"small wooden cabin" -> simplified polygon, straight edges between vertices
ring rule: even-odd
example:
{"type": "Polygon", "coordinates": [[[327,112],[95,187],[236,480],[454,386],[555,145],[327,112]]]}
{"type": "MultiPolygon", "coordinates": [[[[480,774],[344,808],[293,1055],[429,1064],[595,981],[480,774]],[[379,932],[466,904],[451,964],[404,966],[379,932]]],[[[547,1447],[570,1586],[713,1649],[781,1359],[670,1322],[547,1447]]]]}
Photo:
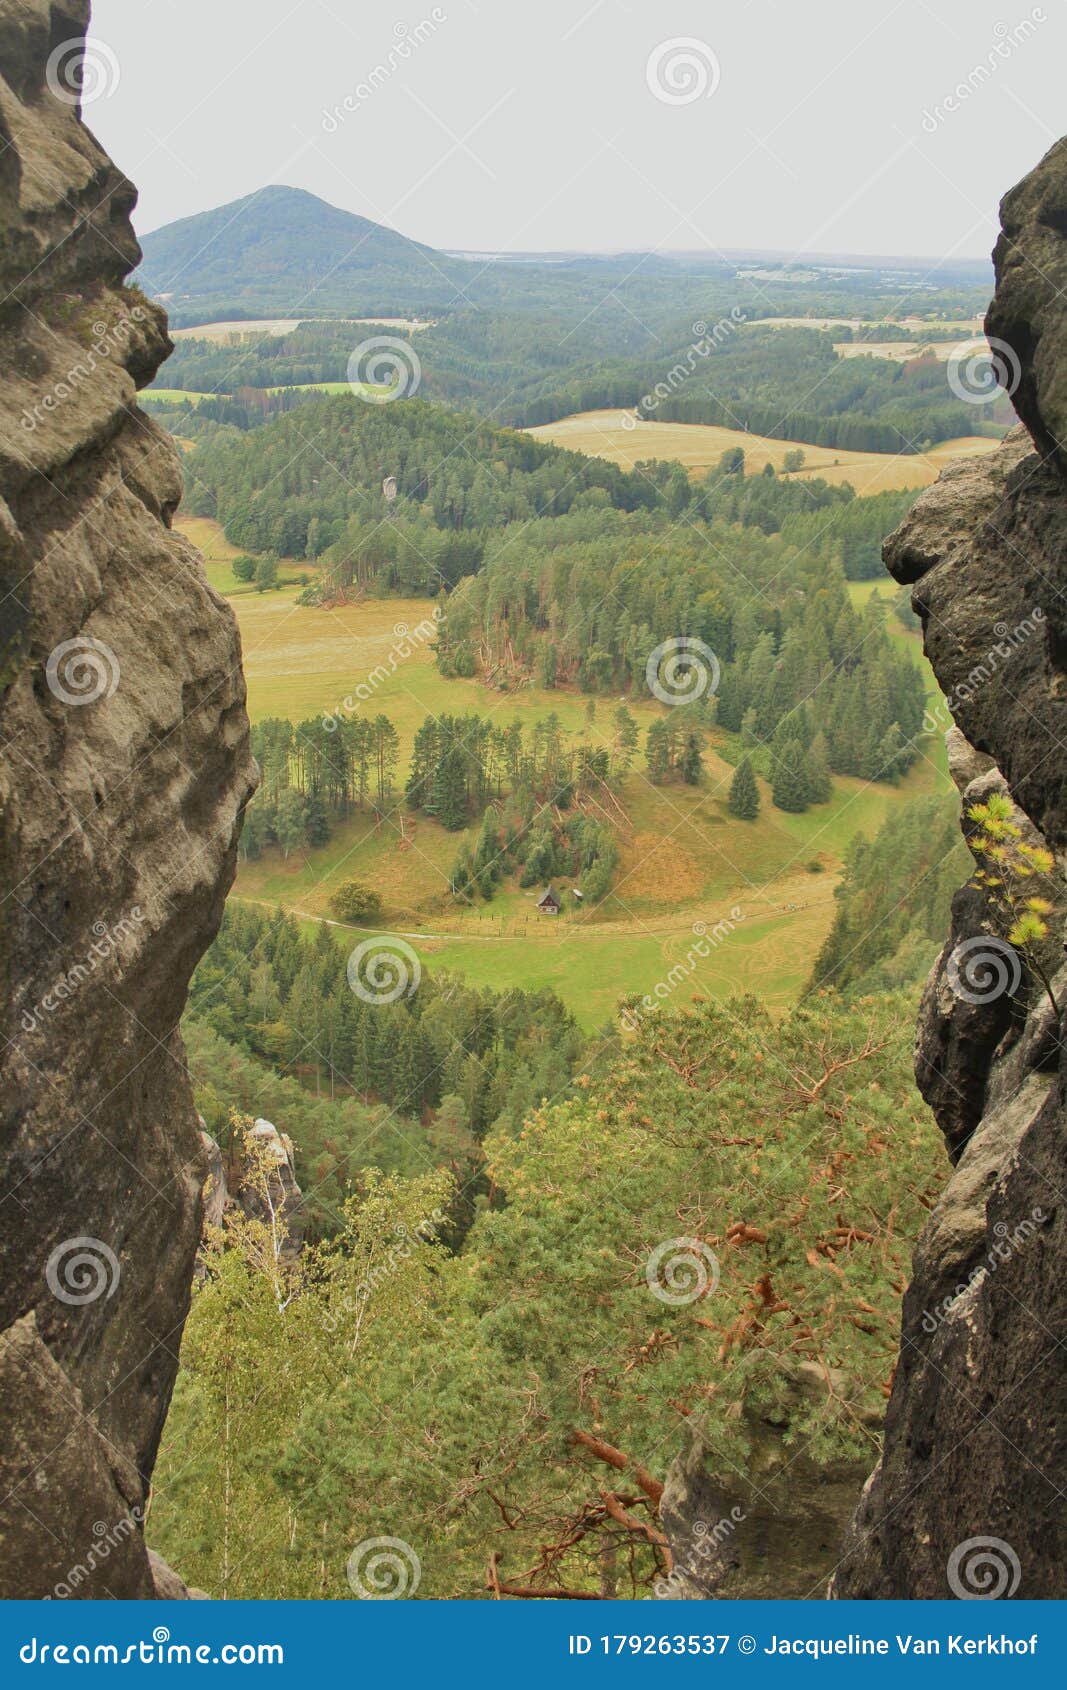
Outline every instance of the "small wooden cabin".
{"type": "Polygon", "coordinates": [[[561,906],[560,899],[550,884],[537,900],[537,906],[538,912],[555,916],[559,914],[561,906]]]}

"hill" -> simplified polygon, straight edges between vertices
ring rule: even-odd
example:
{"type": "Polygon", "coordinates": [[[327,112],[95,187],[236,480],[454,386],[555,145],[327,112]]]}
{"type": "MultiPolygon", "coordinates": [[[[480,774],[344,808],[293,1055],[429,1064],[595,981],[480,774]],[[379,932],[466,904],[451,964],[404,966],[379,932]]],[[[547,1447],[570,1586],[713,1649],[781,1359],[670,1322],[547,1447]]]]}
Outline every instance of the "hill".
{"type": "Polygon", "coordinates": [[[142,238],[143,263],[135,278],[148,293],[163,295],[177,320],[216,316],[224,305],[237,319],[249,315],[248,277],[256,277],[256,302],[293,310],[327,309],[355,288],[369,310],[393,315],[388,287],[403,282],[410,296],[423,281],[428,292],[440,294],[448,271],[457,268],[455,262],[381,224],[333,206],[304,190],[274,184],[234,202],[168,224],[142,238]]]}

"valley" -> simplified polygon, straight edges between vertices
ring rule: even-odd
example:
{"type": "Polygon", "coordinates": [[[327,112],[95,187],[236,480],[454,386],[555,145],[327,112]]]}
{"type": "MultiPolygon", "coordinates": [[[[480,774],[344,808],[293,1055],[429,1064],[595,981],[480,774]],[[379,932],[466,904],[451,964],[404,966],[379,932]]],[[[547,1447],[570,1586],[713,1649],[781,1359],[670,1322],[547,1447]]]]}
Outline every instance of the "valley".
{"type": "MultiPolygon", "coordinates": [[[[609,892],[590,905],[575,897],[564,873],[560,915],[546,917],[535,907],[543,885],[520,886],[518,868],[506,870],[490,901],[457,899],[452,890],[456,861],[477,851],[481,816],[449,828],[403,802],[416,734],[426,719],[476,715],[496,728],[554,723],[583,757],[612,755],[615,710],[627,707],[638,739],[673,713],[643,687],[542,683],[529,656],[511,678],[444,671],[432,640],[417,640],[398,663],[390,654],[440,609],[437,599],[405,590],[400,579],[435,578],[416,558],[396,570],[389,595],[376,592],[374,579],[334,593],[341,527],[319,518],[336,509],[335,485],[359,521],[350,521],[348,549],[380,550],[392,531],[421,556],[430,538],[404,523],[426,517],[425,488],[472,452],[466,436],[438,432],[438,468],[405,469],[398,505],[383,505],[370,465],[358,472],[360,495],[321,432],[310,455],[300,411],[276,416],[274,406],[358,398],[369,390],[317,375],[341,356],[360,320],[285,319],[176,329],[192,363],[214,390],[151,390],[164,422],[186,394],[192,404],[175,423],[198,479],[179,526],[204,554],[210,581],[232,600],[240,622],[253,723],[329,718],[369,675],[376,678],[356,707],[369,720],[384,715],[397,735],[397,793],[385,810],[331,817],[328,842],[286,848],[269,842],[243,857],[233,897],[240,904],[288,912],[308,931],[321,924],[344,946],[361,931],[404,938],[427,964],[492,990],[552,988],[588,1031],[608,1023],[625,994],[641,996],[669,978],[671,1002],[752,993],[779,1014],[796,1001],[833,924],[843,864],[855,838],[875,836],[888,817],[923,795],[950,791],[940,734],[924,734],[911,767],[888,782],[837,776],[828,801],[790,813],[773,803],[766,761],[757,770],[758,816],[739,821],[727,802],[743,742],[708,719],[699,725],[703,770],[697,789],[651,779],[639,762],[584,804],[608,831],[618,859],[609,892]],[[199,478],[248,476],[226,444],[243,413],[250,447],[279,433],[255,525],[243,519],[248,495],[225,494],[231,540],[213,515],[222,493],[198,491],[199,478]],[[350,880],[376,888],[379,914],[360,929],[338,923],[332,901],[350,880]],[[277,532],[278,584],[265,592],[232,570],[277,532]],[[677,961],[704,930],[723,933],[699,969],[680,977],[677,961]],[[251,381],[264,411],[240,413],[228,396],[251,381]],[[288,484],[279,501],[274,476],[288,484]]],[[[952,459],[994,451],[995,437],[962,434],[910,452],[860,451],[708,424],[649,419],[631,410],[606,407],[527,427],[530,440],[563,450],[561,493],[583,463],[605,462],[628,477],[606,495],[626,507],[677,500],[678,474],[690,482],[690,509],[698,520],[712,513],[712,486],[738,521],[780,526],[759,511],[829,510],[834,523],[846,520],[827,500],[859,495],[848,522],[875,539],[851,542],[849,601],[861,614],[878,595],[891,644],[921,671],[930,703],[937,694],[915,629],[897,620],[887,586],[877,586],[877,536],[903,506],[870,505],[928,486],[952,459]]],[[[928,332],[940,355],[968,321],[906,318],[885,344],[863,340],[880,326],[875,316],[758,319],[737,338],[741,356],[765,335],[768,370],[782,346],[807,359],[821,329],[843,326],[854,338],[817,351],[818,358],[869,357],[899,371],[900,333],[928,332]]],[[[381,474],[410,451],[391,406],[375,416],[356,403],[351,412],[307,410],[344,453],[347,428],[364,421],[381,438],[381,474]]],[[[440,327],[394,316],[379,325],[418,336],[432,365],[440,327]]],[[[503,513],[509,547],[520,546],[536,505],[503,513]]],[[[445,528],[486,522],[488,511],[446,515],[435,503],[433,523],[445,528]]],[[[479,424],[480,452],[492,457],[491,436],[479,424]]]]}
{"type": "MultiPolygon", "coordinates": [[[[728,922],[730,930],[696,972],[669,993],[680,1004],[697,995],[719,1000],[749,990],[780,1012],[795,1000],[834,918],[834,895],[846,846],[856,834],[873,835],[891,811],[923,793],[945,790],[944,751],[938,735],[931,735],[916,766],[895,787],[841,778],[830,803],[790,816],[771,805],[767,783],[758,820],[748,824],[730,815],[726,800],[735,768],[718,754],[712,729],[705,757],[706,778],[701,790],[655,786],[637,770],[620,783],[612,824],[621,852],[613,892],[594,910],[578,910],[571,899],[557,918],[537,914],[534,891],[509,885],[487,906],[459,907],[449,893],[449,874],[458,849],[476,841],[476,822],[456,835],[428,817],[412,818],[401,804],[377,823],[357,817],[336,825],[328,845],[284,855],[277,846],[241,865],[233,898],[290,912],[303,922],[332,921],[330,900],[349,879],[374,885],[383,900],[376,931],[397,933],[412,942],[428,968],[449,968],[478,986],[553,988],[589,1031],[605,1023],[624,994],[653,992],[691,947],[695,933],[728,922]]],[[[300,606],[295,587],[265,594],[234,580],[228,564],[237,553],[210,519],[181,518],[177,526],[203,550],[213,585],[232,596],[240,625],[252,720],[283,716],[294,722],[337,711],[339,701],[386,665],[399,640],[433,616],[433,599],[369,599],[328,609],[300,606]]],[[[503,724],[555,718],[593,748],[609,743],[612,699],[591,701],[580,693],[529,685],[505,695],[481,682],[441,676],[429,644],[421,644],[375,687],[363,711],[386,714],[398,729],[403,779],[416,730],[426,716],[475,711],[503,724]]],[[[669,713],[652,698],[626,700],[641,731],[669,713]]],[[[917,634],[900,628],[894,638],[932,684],[917,634]]],[[[858,609],[886,588],[860,581],[850,589],[858,609]]],[[[335,936],[349,946],[357,933],[340,926],[335,936]]]]}
{"type": "Polygon", "coordinates": [[[746,1668],[772,1635],[817,1675],[860,1636],[910,1632],[897,1604],[931,1602],[962,1637],[1001,1621],[948,1600],[1020,1595],[1022,1617],[1062,1589],[1064,1210],[1055,1206],[1064,1128],[1064,500],[1067,142],[996,202],[1054,113],[1057,21],[1040,10],[1012,31],[975,11],[931,35],[928,14],[740,10],[658,47],[640,7],[438,8],[409,26],[375,0],[352,12],[266,0],[254,22],[192,1],[146,23],[139,8],[22,0],[0,8],[0,512],[7,615],[0,730],[4,895],[4,1318],[0,1325],[0,1596],[15,1597],[22,1663],[113,1665],[133,1624],[143,1665],[243,1665],[356,1673],[408,1669],[478,1688],[531,1619],[555,1651],[522,1664],[560,1678],[655,1655],[659,1677],[746,1668]],[[945,94],[971,63],[972,131],[945,94]],[[317,1604],[398,1598],[423,1609],[325,1611],[317,1604]]]}
{"type": "MultiPolygon", "coordinates": [[[[731,310],[740,288],[776,289],[774,277],[678,270],[604,300],[605,275],[575,266],[490,273],[479,308],[437,301],[402,347],[393,388],[349,386],[347,364],[365,327],[331,318],[183,334],[153,412],[181,445],[188,486],[179,524],[238,618],[260,788],[248,811],[222,933],[194,977],[185,1031],[199,1109],[232,1161],[247,1117],[265,1113],[291,1132],[320,1293],[303,1280],[293,1336],[256,1357],[241,1415],[272,1450],[287,1424],[287,1479],[238,1481],[271,1571],[229,1573],[212,1548],[189,1543],[189,1520],[217,1518],[218,1462],[186,1474],[181,1445],[219,1425],[228,1386],[215,1356],[253,1333],[214,1290],[195,1304],[161,1473],[156,1529],[181,1561],[229,1593],[334,1594],[317,1548],[380,1516],[421,1544],[428,1509],[449,1514],[425,1574],[431,1595],[479,1594],[486,1546],[510,1570],[524,1534],[536,1594],[588,1590],[602,1527],[556,1558],[544,1540],[587,1516],[592,1479],[573,1430],[588,1423],[586,1367],[596,1348],[597,1424],[656,1473],[689,1415],[699,1411],[741,1472],[753,1457],[732,1405],[757,1391],[802,1443],[865,1473],[889,1384],[906,1253],[936,1190],[939,1148],[910,1078],[912,1006],[968,866],[943,742],[944,706],[907,601],[882,570],[881,543],[947,463],[994,453],[1011,415],[959,401],[947,382],[944,332],[972,330],[970,284],[932,296],[921,320],[887,306],[888,273],[847,282],[814,271],[804,291],[843,315],[746,324],[694,352],[692,324],[731,310]],[[658,1311],[651,1337],[633,1265],[678,1229],[713,1245],[722,1285],[712,1303],[658,1311]],[[428,1212],[437,1218],[409,1268],[366,1304],[374,1343],[339,1358],[331,1298],[428,1212]],[[369,1441],[361,1430],[328,1441],[337,1497],[307,1501],[305,1444],[322,1404],[347,1424],[370,1396],[381,1458],[371,1504],[364,1486],[369,1441]],[[794,1400],[793,1369],[808,1363],[849,1377],[849,1399],[794,1400]],[[432,1470],[411,1447],[431,1418],[448,1440],[432,1470]],[[534,1429],[525,1427],[531,1367],[552,1381],[534,1429]],[[666,371],[693,366],[667,402],[641,409],[666,371]],[[460,1355],[464,1377],[443,1404],[425,1379],[453,1375],[460,1355]],[[837,1249],[858,1214],[872,1252],[837,1249]],[[283,1492],[295,1479],[300,1496],[294,1549],[283,1492]],[[299,1381],[285,1365],[296,1342],[307,1363],[299,1381]]],[[[252,1259],[224,1238],[216,1270],[254,1302],[252,1259]]],[[[647,1592],[660,1554],[651,1542],[606,1587],[647,1592]]],[[[818,1549],[798,1555],[794,1592],[807,1596],[818,1549]]]]}

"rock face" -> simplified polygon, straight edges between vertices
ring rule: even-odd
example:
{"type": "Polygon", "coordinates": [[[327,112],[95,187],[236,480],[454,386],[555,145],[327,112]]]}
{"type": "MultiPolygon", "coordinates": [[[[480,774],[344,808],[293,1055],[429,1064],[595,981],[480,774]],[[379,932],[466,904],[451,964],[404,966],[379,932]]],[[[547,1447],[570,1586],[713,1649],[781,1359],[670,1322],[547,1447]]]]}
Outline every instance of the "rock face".
{"type": "Polygon", "coordinates": [[[69,77],[89,15],[86,0],[1,0],[0,19],[0,566],[3,582],[0,688],[0,869],[4,891],[0,986],[5,1051],[0,1149],[0,1395],[4,1402],[0,1478],[0,1596],[151,1596],[157,1591],[141,1527],[147,1488],[171,1391],[200,1228],[202,1154],[178,1028],[190,972],[215,933],[234,870],[240,815],[254,785],[237,630],[227,606],[208,586],[196,551],[169,529],[180,494],[180,471],[171,442],[137,407],[136,395],[170,350],[163,313],[122,283],[140,257],[129,219],[135,192],[83,125],[69,77]]]}
{"type": "MultiPolygon", "coordinates": [[[[1067,1427],[1067,1207],[1063,1202],[1065,1101],[1062,1006],[1067,1002],[1062,900],[1056,899],[1042,961],[1057,1008],[1022,958],[1021,981],[999,942],[1004,923],[974,880],[955,897],[950,937],[923,994],[918,1033],[916,1075],[944,1133],[957,1168],[916,1249],[913,1280],[904,1301],[900,1359],[886,1421],[884,1454],[851,1525],[831,1593],[840,1597],[940,1597],[970,1594],[1049,1598],[1067,1595],[1063,1502],[1067,1427]],[[968,954],[987,958],[984,974],[961,963],[968,954]]],[[[1002,205],[1003,232],[994,254],[998,287],[986,330],[1007,346],[1006,367],[1019,376],[1015,402],[1024,422],[994,454],[948,470],[886,544],[886,562],[898,581],[912,583],[928,652],[957,724],[949,748],[966,810],[994,793],[1012,802],[1023,839],[1048,845],[1061,867],[1067,835],[1067,313],[1067,142],[1060,142],[1002,205]]]]}
{"type": "MultiPolygon", "coordinates": [[[[673,1552],[673,1572],[654,1589],[658,1597],[670,1599],[771,1599],[802,1600],[821,1595],[837,1562],[841,1537],[852,1514],[865,1477],[865,1469],[853,1463],[816,1463],[789,1441],[789,1414],[774,1422],[746,1415],[748,1453],[744,1475],[720,1462],[695,1423],[690,1425],[684,1454],[671,1465],[660,1506],[661,1520],[673,1552]]],[[[798,1403],[809,1397],[823,1398],[828,1387],[847,1395],[848,1381],[806,1362],[795,1369],[790,1395],[798,1403]]],[[[877,1436],[877,1424],[870,1426],[872,1441],[877,1436]]]]}

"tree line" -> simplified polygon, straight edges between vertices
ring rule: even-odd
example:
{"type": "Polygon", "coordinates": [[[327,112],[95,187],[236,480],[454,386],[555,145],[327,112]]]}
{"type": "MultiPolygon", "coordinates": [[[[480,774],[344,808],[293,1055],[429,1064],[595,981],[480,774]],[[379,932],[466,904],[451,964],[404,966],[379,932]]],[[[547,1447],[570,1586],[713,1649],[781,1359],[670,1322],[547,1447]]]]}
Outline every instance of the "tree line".
{"type": "Polygon", "coordinates": [[[519,539],[489,543],[481,572],[463,581],[453,593],[435,650],[444,675],[477,675],[507,690],[531,676],[544,688],[573,685],[592,694],[624,691],[647,697],[649,655],[670,641],[714,654],[718,672],[704,692],[705,718],[741,737],[765,775],[784,743],[797,744],[834,772],[896,781],[914,760],[923,719],[924,690],[919,667],[888,639],[880,600],[861,615],[853,609],[842,574],[820,556],[753,529],[676,530],[656,516],[581,515],[529,525],[519,539]]]}

